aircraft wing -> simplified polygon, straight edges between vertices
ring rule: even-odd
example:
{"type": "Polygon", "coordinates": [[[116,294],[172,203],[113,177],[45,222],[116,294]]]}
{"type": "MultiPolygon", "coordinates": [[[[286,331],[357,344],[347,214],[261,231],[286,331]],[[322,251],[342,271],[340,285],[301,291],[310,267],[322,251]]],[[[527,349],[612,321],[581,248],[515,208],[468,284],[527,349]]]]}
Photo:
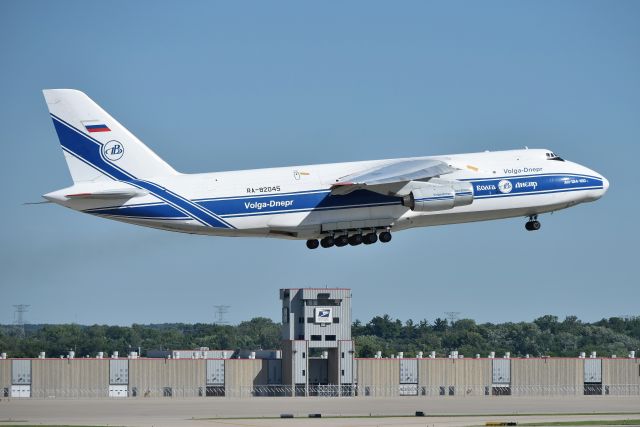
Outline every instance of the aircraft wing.
{"type": "Polygon", "coordinates": [[[457,169],[442,161],[434,159],[410,159],[394,161],[339,178],[332,186],[332,194],[340,195],[349,193],[358,189],[366,189],[383,194],[393,193],[392,189],[405,184],[410,181],[423,180],[454,172],[457,169]]]}

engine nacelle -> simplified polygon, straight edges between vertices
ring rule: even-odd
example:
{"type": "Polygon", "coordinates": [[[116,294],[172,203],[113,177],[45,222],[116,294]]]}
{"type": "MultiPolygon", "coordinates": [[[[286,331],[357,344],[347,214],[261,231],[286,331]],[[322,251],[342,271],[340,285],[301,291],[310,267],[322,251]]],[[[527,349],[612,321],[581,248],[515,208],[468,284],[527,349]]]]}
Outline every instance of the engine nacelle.
{"type": "Polygon", "coordinates": [[[447,180],[439,178],[433,178],[428,182],[433,184],[440,185],[451,186],[455,193],[455,198],[454,207],[470,205],[473,201],[474,196],[473,191],[473,185],[469,182],[453,180],[447,180]]]}
{"type": "Polygon", "coordinates": [[[437,178],[433,178],[428,182],[411,181],[411,191],[402,197],[402,204],[415,211],[438,211],[451,209],[455,207],[468,205],[473,202],[473,187],[471,183],[459,181],[450,181],[437,178]]]}

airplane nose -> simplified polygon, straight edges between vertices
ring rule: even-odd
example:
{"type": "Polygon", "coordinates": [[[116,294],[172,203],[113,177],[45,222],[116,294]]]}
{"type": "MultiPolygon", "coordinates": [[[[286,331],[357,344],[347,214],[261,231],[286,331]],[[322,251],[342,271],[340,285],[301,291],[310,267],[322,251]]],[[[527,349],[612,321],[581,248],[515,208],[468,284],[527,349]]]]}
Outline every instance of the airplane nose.
{"type": "Polygon", "coordinates": [[[609,186],[609,181],[605,177],[601,175],[601,176],[603,183],[603,193],[604,193],[608,190],[609,186]]]}
{"type": "Polygon", "coordinates": [[[592,189],[589,191],[585,192],[583,201],[594,201],[600,199],[608,191],[610,184],[609,180],[599,173],[592,169],[587,168],[582,165],[582,170],[581,174],[591,177],[590,185],[592,189]],[[599,189],[601,183],[602,187],[599,189]]]}

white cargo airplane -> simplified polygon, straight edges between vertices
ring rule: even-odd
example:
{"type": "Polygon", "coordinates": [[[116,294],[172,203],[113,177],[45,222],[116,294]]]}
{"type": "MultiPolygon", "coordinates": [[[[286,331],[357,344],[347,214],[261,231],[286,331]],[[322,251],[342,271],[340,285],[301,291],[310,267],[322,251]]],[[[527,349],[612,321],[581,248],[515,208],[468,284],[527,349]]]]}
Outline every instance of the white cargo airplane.
{"type": "Polygon", "coordinates": [[[391,241],[391,232],[409,228],[516,217],[527,217],[526,230],[539,230],[538,215],[596,200],[607,191],[609,183],[603,176],[581,165],[564,160],[548,149],[531,149],[286,167],[214,173],[184,174],[177,172],[81,91],[67,89],[54,89],[43,91],[74,185],[42,196],[47,200],[78,211],[143,226],[188,233],[221,236],[273,237],[305,240],[308,248],[369,244],[391,241]]]}

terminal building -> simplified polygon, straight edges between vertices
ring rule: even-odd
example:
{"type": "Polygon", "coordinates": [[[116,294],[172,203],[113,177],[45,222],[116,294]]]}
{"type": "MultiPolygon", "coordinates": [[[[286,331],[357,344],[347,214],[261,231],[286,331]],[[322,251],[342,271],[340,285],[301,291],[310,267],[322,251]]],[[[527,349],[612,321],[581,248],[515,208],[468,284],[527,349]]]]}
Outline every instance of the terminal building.
{"type": "Polygon", "coordinates": [[[41,353],[38,358],[12,359],[3,353],[0,357],[0,397],[15,398],[110,398],[195,397],[210,398],[276,396],[320,396],[351,397],[416,396],[439,398],[474,396],[498,397],[511,395],[516,396],[640,395],[640,361],[632,351],[624,357],[599,357],[594,353],[573,358],[513,358],[508,354],[498,357],[493,354],[486,358],[465,358],[453,352],[446,357],[437,357],[433,351],[428,356],[399,354],[392,358],[355,358],[355,349],[351,334],[351,290],[336,288],[280,289],[282,316],[281,350],[219,350],[199,349],[149,353],[151,357],[141,358],[134,352],[122,358],[118,353],[107,355],[100,353],[94,357],[78,358],[71,352],[67,358],[50,359],[41,353]]]}

